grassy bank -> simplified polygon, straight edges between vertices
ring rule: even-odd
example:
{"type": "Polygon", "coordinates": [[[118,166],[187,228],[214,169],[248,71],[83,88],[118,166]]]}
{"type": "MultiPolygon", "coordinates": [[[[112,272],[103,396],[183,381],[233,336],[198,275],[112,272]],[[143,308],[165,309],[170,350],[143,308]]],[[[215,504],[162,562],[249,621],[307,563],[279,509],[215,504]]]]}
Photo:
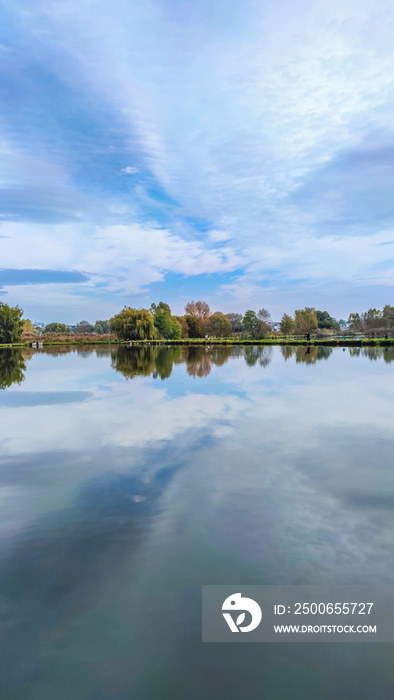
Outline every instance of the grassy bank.
{"type": "MultiPolygon", "coordinates": [[[[226,339],[212,339],[208,340],[202,339],[185,339],[169,341],[163,340],[137,341],[132,341],[132,346],[155,345],[206,345],[210,346],[214,345],[241,346],[247,345],[262,346],[279,346],[283,345],[304,346],[353,347],[364,347],[368,346],[375,347],[387,347],[394,346],[394,338],[384,339],[362,339],[358,340],[352,339],[312,339],[308,341],[304,339],[300,340],[296,339],[277,338],[273,339],[252,340],[226,339]]],[[[130,345],[129,341],[125,341],[121,345],[130,345]]]]}

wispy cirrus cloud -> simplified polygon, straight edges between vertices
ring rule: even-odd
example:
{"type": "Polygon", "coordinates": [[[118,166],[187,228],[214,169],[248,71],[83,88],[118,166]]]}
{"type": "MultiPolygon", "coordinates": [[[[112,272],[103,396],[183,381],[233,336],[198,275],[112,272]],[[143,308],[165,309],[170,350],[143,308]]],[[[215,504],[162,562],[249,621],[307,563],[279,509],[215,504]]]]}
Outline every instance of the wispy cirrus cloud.
{"type": "Polygon", "coordinates": [[[390,1],[354,0],[294,4],[247,1],[238,7],[199,0],[193,7],[161,0],[134,1],[118,0],[113,8],[103,1],[38,0],[5,6],[0,43],[4,47],[0,85],[4,99],[2,138],[7,155],[1,175],[2,236],[16,236],[14,242],[1,238],[0,264],[16,267],[14,249],[39,250],[50,270],[62,265],[60,249],[69,268],[88,271],[92,309],[97,295],[115,292],[125,301],[160,282],[169,300],[177,300],[173,274],[201,280],[201,292],[211,302],[244,310],[245,299],[256,305],[262,297],[275,314],[321,299],[332,313],[345,315],[344,300],[357,285],[361,305],[378,305],[393,281],[385,244],[394,240],[394,214],[391,189],[393,158],[394,57],[391,46],[394,11],[390,1]],[[336,284],[344,291],[339,302],[333,290],[336,284]],[[52,240],[53,251],[41,248],[52,240]]]}

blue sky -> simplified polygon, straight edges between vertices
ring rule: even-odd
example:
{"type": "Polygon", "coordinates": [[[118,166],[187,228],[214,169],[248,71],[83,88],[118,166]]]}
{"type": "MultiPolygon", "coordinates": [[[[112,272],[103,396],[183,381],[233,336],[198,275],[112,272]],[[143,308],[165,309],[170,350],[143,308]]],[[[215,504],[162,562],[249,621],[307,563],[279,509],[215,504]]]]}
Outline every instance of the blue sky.
{"type": "Polygon", "coordinates": [[[274,1],[246,0],[242,3],[201,0],[180,3],[175,0],[27,0],[0,2],[0,300],[20,305],[32,320],[75,322],[109,317],[126,305],[149,306],[152,301],[167,300],[175,313],[181,313],[187,300],[203,298],[216,310],[244,312],[248,308],[268,307],[274,319],[305,305],[327,309],[337,317],[393,302],[394,231],[394,7],[391,0],[274,1]]]}

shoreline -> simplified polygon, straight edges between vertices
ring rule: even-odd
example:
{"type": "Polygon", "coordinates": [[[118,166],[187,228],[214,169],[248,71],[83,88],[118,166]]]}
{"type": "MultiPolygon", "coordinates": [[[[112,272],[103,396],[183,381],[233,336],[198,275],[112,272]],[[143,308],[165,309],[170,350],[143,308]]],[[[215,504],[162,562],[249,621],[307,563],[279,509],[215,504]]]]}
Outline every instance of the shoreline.
{"type": "Polygon", "coordinates": [[[361,340],[349,339],[339,339],[335,340],[315,339],[308,340],[302,339],[272,339],[250,340],[212,339],[213,340],[197,339],[165,340],[145,340],[123,341],[111,340],[99,341],[95,340],[89,341],[47,341],[43,340],[37,341],[29,341],[14,343],[0,344],[0,349],[11,348],[34,348],[36,342],[40,343],[40,347],[73,346],[107,345],[127,347],[160,346],[191,346],[202,345],[211,347],[216,345],[233,346],[312,346],[335,347],[394,347],[394,338],[360,339],[361,340]]]}

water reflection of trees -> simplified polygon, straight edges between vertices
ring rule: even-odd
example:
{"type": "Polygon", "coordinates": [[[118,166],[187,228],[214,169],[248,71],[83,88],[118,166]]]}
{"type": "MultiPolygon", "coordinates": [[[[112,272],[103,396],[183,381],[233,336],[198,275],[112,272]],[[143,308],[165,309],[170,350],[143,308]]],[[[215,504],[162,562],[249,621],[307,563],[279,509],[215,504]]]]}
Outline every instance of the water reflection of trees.
{"type": "Polygon", "coordinates": [[[227,362],[232,353],[232,348],[227,346],[207,347],[190,346],[185,348],[184,359],[186,363],[187,372],[190,376],[203,378],[211,373],[212,365],[221,366],[227,362]]]}
{"type": "Polygon", "coordinates": [[[26,359],[30,359],[24,357],[20,349],[14,349],[9,348],[0,350],[0,390],[8,388],[14,383],[19,384],[23,382],[25,377],[24,373],[26,369],[26,359]]]}
{"type": "Polygon", "coordinates": [[[273,348],[270,346],[265,346],[261,347],[257,346],[246,346],[244,349],[244,355],[246,363],[250,366],[254,366],[258,362],[260,366],[265,367],[269,365],[271,361],[273,352],[273,348]]]}
{"type": "Polygon", "coordinates": [[[382,359],[387,363],[391,363],[394,359],[394,347],[366,347],[364,348],[356,347],[349,348],[349,352],[352,357],[359,357],[361,356],[369,358],[372,361],[382,359]]]}
{"type": "Polygon", "coordinates": [[[281,351],[285,360],[286,360],[294,356],[297,363],[303,362],[304,363],[313,364],[320,360],[327,360],[330,356],[333,350],[333,347],[321,346],[281,346],[281,351]]]}
{"type": "Polygon", "coordinates": [[[130,379],[136,376],[147,376],[151,375],[165,379],[171,375],[173,365],[180,357],[183,349],[179,346],[170,347],[154,346],[144,346],[142,347],[121,347],[111,350],[111,366],[117,371],[121,372],[126,378],[130,379]]]}
{"type": "Polygon", "coordinates": [[[271,361],[274,349],[270,346],[234,346],[209,346],[205,345],[191,346],[166,346],[146,345],[142,346],[93,347],[83,348],[76,346],[72,347],[68,346],[52,348],[42,348],[31,350],[32,354],[39,353],[49,354],[55,356],[75,352],[79,355],[85,357],[94,353],[99,357],[109,356],[111,360],[111,365],[115,370],[120,372],[127,378],[132,378],[136,376],[152,376],[156,378],[166,379],[171,375],[174,364],[185,364],[189,376],[202,378],[209,375],[213,365],[220,366],[224,365],[230,357],[236,358],[243,357],[249,366],[254,366],[258,363],[265,368],[271,361]]]}
{"type": "Polygon", "coordinates": [[[367,347],[362,349],[358,348],[363,356],[368,357],[371,361],[375,361],[379,359],[383,358],[386,363],[391,363],[394,359],[394,347],[367,347]]]}
{"type": "Polygon", "coordinates": [[[132,378],[136,376],[149,376],[158,377],[164,380],[171,375],[174,364],[185,364],[187,373],[191,376],[200,378],[205,377],[210,373],[213,365],[220,366],[226,363],[230,356],[234,355],[234,351],[231,347],[221,346],[217,347],[195,346],[145,346],[141,347],[120,347],[111,349],[111,364],[114,369],[122,373],[127,378],[132,378]]]}

